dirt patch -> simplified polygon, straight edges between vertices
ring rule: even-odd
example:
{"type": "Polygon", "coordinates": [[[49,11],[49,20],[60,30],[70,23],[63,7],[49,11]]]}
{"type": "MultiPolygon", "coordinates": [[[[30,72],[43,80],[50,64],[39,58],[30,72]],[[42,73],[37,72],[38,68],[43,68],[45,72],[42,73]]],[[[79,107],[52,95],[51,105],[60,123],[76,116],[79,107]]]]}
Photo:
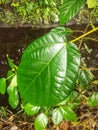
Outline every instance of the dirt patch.
{"type": "MultiPolygon", "coordinates": [[[[48,126],[46,130],[98,130],[98,107],[90,108],[86,105],[85,104],[81,104],[81,106],[80,104],[77,110],[76,108],[76,113],[78,117],[78,121],[76,122],[70,122],[64,121],[58,126],[54,126],[51,121],[49,125],[48,123],[48,126]]],[[[34,122],[35,116],[28,116],[24,113],[23,112],[17,113],[15,114],[10,111],[7,108],[6,110],[6,115],[3,114],[5,113],[0,113],[1,117],[0,115],[0,130],[34,130],[34,122]]]]}

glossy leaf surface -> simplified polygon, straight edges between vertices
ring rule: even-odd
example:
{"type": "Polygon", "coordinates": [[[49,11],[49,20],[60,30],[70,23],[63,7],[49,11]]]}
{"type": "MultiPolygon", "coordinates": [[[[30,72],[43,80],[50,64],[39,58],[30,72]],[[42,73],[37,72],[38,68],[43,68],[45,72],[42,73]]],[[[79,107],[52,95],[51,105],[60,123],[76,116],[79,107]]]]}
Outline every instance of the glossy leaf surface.
{"type": "Polygon", "coordinates": [[[61,5],[60,16],[60,24],[62,24],[66,23],[78,13],[80,9],[83,5],[85,2],[85,0],[64,0],[62,6],[61,5]]]}
{"type": "Polygon", "coordinates": [[[22,57],[21,62],[18,69],[18,87],[19,91],[22,101],[32,104],[36,106],[52,106],[64,100],[69,94],[73,89],[77,76],[80,60],[80,55],[75,45],[70,43],[66,43],[66,41],[65,37],[63,33],[62,34],[58,32],[57,33],[52,30],[47,34],[39,38],[29,45],[25,51],[22,57]]]}
{"type": "Polygon", "coordinates": [[[65,120],[72,121],[76,121],[77,119],[77,117],[75,113],[68,107],[63,106],[59,108],[61,109],[60,110],[62,115],[65,120]]]}
{"type": "Polygon", "coordinates": [[[71,29],[69,28],[58,27],[54,28],[50,31],[53,32],[57,33],[61,35],[65,35],[69,34],[69,35],[73,33],[71,29]]]}
{"type": "Polygon", "coordinates": [[[6,79],[5,78],[1,78],[0,81],[0,92],[1,94],[5,94],[6,90],[6,79]]]}
{"type": "Polygon", "coordinates": [[[19,102],[19,99],[17,87],[17,78],[16,80],[17,76],[15,75],[12,80],[10,84],[7,89],[8,95],[9,95],[8,99],[10,106],[14,109],[18,106],[19,102]]]}
{"type": "Polygon", "coordinates": [[[58,125],[62,122],[63,118],[62,116],[59,108],[57,108],[53,110],[52,119],[53,123],[56,125],[58,125]]]}
{"type": "Polygon", "coordinates": [[[35,130],[44,130],[46,127],[48,123],[48,119],[46,115],[43,113],[42,113],[39,115],[38,116],[35,120],[34,125],[35,130]]]}
{"type": "Polygon", "coordinates": [[[37,112],[38,114],[38,112],[40,109],[40,107],[34,106],[28,103],[24,106],[24,111],[25,111],[27,115],[35,115],[37,112]]]}

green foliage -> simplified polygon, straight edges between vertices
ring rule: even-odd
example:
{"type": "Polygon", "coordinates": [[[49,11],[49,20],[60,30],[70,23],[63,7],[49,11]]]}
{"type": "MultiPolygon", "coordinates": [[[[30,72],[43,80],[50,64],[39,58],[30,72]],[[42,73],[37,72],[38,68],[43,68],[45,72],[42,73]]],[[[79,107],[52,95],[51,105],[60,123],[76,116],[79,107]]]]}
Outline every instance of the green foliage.
{"type": "Polygon", "coordinates": [[[53,110],[52,119],[52,120],[55,125],[59,125],[63,120],[63,118],[61,112],[60,113],[60,108],[56,108],[53,110]]]}
{"type": "MultiPolygon", "coordinates": [[[[30,103],[37,106],[51,106],[55,105],[65,99],[73,89],[76,81],[79,66],[80,60],[80,55],[75,45],[70,43],[67,43],[65,38],[64,37],[64,32],[62,33],[58,31],[58,33],[54,32],[55,28],[47,34],[36,40],[31,44],[28,46],[24,53],[22,57],[22,59],[18,68],[17,76],[18,86],[19,92],[22,100],[28,103],[30,103]]],[[[64,30],[63,26],[62,30],[64,30]]]]}
{"type": "MultiPolygon", "coordinates": [[[[19,23],[24,24],[30,24],[34,26],[38,25],[39,24],[48,24],[55,23],[59,22],[59,14],[60,16],[60,24],[62,24],[67,23],[70,19],[76,15],[86,2],[88,6],[88,8],[94,8],[98,6],[98,1],[96,0],[69,0],[71,1],[65,0],[43,0],[32,0],[34,1],[22,0],[13,1],[11,0],[0,0],[0,21],[3,23],[7,23],[13,25],[13,24],[18,25],[19,23]],[[60,7],[61,5],[61,12],[59,12],[60,7]]],[[[89,14],[87,14],[86,16],[87,18],[89,14]]],[[[95,14],[96,15],[97,13],[97,9],[95,14]]],[[[96,17],[97,19],[97,16],[96,17]]]]}
{"type": "Polygon", "coordinates": [[[36,0],[38,1],[34,0],[32,1],[24,0],[20,0],[14,1],[8,0],[10,1],[2,0],[4,1],[0,1],[1,9],[0,13],[1,15],[1,20],[3,23],[16,24],[20,23],[27,24],[25,23],[29,24],[33,24],[34,25],[44,23],[46,24],[58,22],[59,18],[58,20],[59,9],[62,2],[62,0],[55,1],[49,0],[36,0]]]}
{"type": "MultiPolygon", "coordinates": [[[[30,116],[37,114],[34,123],[35,130],[44,130],[46,127],[50,117],[50,120],[52,116],[52,120],[55,125],[58,125],[63,121],[61,120],[76,121],[77,117],[74,111],[82,101],[84,98],[90,107],[97,106],[98,104],[98,93],[96,92],[91,95],[87,97],[93,77],[90,71],[86,70],[84,65],[79,70],[80,60],[80,54],[77,48],[74,44],[67,41],[66,36],[72,33],[70,29],[62,27],[58,27],[53,29],[47,34],[37,39],[30,44],[24,52],[18,69],[17,67],[7,55],[8,63],[11,69],[8,73],[7,78],[0,78],[0,94],[4,94],[6,90],[6,80],[8,85],[7,92],[9,97],[8,98],[9,103],[14,110],[19,104],[19,94],[21,99],[20,103],[26,114],[30,116]]],[[[15,2],[7,1],[6,6],[9,2],[13,8],[13,9],[17,10],[17,16],[19,15],[23,19],[23,23],[30,19],[35,18],[33,22],[40,21],[47,21],[47,17],[53,14],[51,8],[55,9],[57,4],[51,0],[39,1],[35,2],[24,0],[15,2]]],[[[78,12],[85,2],[85,0],[72,1],[64,0],[61,10],[60,19],[60,23],[63,24],[68,21],[78,12]]],[[[2,0],[2,3],[0,0],[0,4],[4,4],[6,0],[2,0]]],[[[93,82],[94,84],[98,84],[98,82],[93,82]]]]}
{"type": "Polygon", "coordinates": [[[15,74],[13,69],[11,70],[9,70],[7,74],[7,78],[9,84],[10,83],[12,79],[15,74]]]}
{"type": "Polygon", "coordinates": [[[53,28],[51,31],[55,33],[57,33],[63,36],[65,36],[69,35],[73,33],[71,29],[66,27],[67,28],[59,27],[55,27],[57,28],[53,28]]]}
{"type": "Polygon", "coordinates": [[[0,118],[5,117],[7,117],[7,110],[6,112],[7,108],[2,106],[0,108],[0,118]]]}
{"type": "Polygon", "coordinates": [[[12,70],[17,69],[17,67],[9,57],[7,54],[7,60],[9,65],[12,70]]]}
{"type": "Polygon", "coordinates": [[[7,89],[8,95],[9,95],[8,99],[9,103],[14,110],[18,105],[19,103],[19,97],[17,87],[17,76],[15,75],[12,79],[10,84],[7,89]]]}
{"type": "Polygon", "coordinates": [[[71,109],[71,108],[63,106],[61,106],[60,109],[62,115],[65,120],[72,121],[76,121],[77,120],[77,116],[76,115],[71,109]]]}
{"type": "Polygon", "coordinates": [[[62,6],[61,5],[60,18],[60,24],[62,24],[66,23],[78,13],[83,5],[85,4],[85,0],[64,0],[62,6]]]}
{"type": "Polygon", "coordinates": [[[98,106],[98,92],[94,92],[92,95],[92,97],[91,95],[88,99],[88,105],[91,107],[98,106]]]}
{"type": "Polygon", "coordinates": [[[36,114],[36,112],[37,114],[40,109],[40,107],[35,106],[28,103],[27,104],[23,106],[23,108],[27,115],[31,116],[36,114]]]}
{"type": "Polygon", "coordinates": [[[35,118],[34,126],[36,130],[44,130],[46,127],[48,123],[48,118],[44,113],[40,113],[42,114],[38,115],[36,119],[35,118]]]}
{"type": "Polygon", "coordinates": [[[9,0],[0,0],[0,4],[8,4],[9,2],[9,0]]]}
{"type": "Polygon", "coordinates": [[[78,78],[79,84],[82,88],[83,87],[87,89],[90,89],[90,82],[92,81],[93,77],[93,76],[90,71],[86,70],[80,70],[79,73],[78,78]]]}
{"type": "Polygon", "coordinates": [[[97,6],[98,6],[98,0],[87,0],[88,9],[89,8],[93,8],[97,6]]]}
{"type": "Polygon", "coordinates": [[[92,82],[93,84],[98,85],[98,80],[96,80],[92,82]]]}
{"type": "Polygon", "coordinates": [[[1,94],[5,94],[6,90],[6,79],[5,78],[1,78],[0,81],[0,92],[1,94]]]}

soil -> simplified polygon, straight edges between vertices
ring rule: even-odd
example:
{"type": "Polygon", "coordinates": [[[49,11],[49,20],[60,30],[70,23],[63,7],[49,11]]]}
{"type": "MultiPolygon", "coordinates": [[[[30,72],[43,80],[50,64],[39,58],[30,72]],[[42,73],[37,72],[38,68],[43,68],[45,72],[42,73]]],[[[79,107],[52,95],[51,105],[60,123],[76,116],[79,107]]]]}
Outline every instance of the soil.
{"type": "MultiPolygon", "coordinates": [[[[77,110],[76,108],[76,113],[78,117],[78,121],[76,122],[69,122],[64,120],[59,126],[54,126],[51,121],[50,123],[46,129],[47,130],[98,130],[98,107],[90,108],[85,104],[81,104],[81,106],[80,104],[77,110]]],[[[5,115],[3,114],[5,113],[0,113],[1,117],[0,115],[0,130],[34,130],[34,118],[36,118],[31,116],[31,117],[26,115],[26,114],[22,112],[18,113],[13,113],[7,109],[5,115]]]]}

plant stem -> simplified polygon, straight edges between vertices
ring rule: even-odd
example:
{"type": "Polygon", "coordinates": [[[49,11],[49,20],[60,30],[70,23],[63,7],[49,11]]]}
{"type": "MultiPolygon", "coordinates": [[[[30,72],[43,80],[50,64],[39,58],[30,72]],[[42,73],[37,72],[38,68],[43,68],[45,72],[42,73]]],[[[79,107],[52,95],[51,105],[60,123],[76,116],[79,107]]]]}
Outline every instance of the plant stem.
{"type": "Polygon", "coordinates": [[[91,40],[95,42],[98,42],[98,40],[95,39],[90,37],[86,37],[87,40],[91,40]]]}
{"type": "Polygon", "coordinates": [[[75,42],[79,40],[92,33],[98,30],[98,27],[97,27],[93,29],[84,34],[79,37],[72,40],[69,42],[75,42]]]}
{"type": "Polygon", "coordinates": [[[14,72],[13,74],[6,78],[6,80],[7,80],[14,76],[15,74],[14,72]]]}
{"type": "Polygon", "coordinates": [[[81,70],[96,70],[97,72],[98,68],[81,68],[81,70]]]}

